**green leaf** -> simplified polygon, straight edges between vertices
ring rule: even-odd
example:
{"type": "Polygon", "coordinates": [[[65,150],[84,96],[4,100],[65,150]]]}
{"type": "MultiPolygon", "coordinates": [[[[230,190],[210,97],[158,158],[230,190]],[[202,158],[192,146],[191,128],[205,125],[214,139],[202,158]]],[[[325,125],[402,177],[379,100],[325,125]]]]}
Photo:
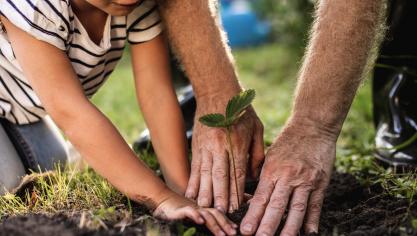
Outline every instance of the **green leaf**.
{"type": "Polygon", "coordinates": [[[242,112],[248,107],[249,107],[254,99],[256,94],[255,90],[251,89],[244,91],[241,92],[237,95],[232,98],[227,105],[226,112],[226,117],[229,121],[230,118],[233,122],[240,117],[242,112]]]}
{"type": "Polygon", "coordinates": [[[203,116],[199,118],[199,121],[203,124],[210,127],[225,127],[225,119],[224,115],[217,113],[213,113],[215,114],[208,114],[203,116]]]}
{"type": "Polygon", "coordinates": [[[191,236],[195,235],[197,231],[195,227],[194,227],[187,229],[183,234],[183,236],[191,236]]]}
{"type": "Polygon", "coordinates": [[[246,110],[244,110],[235,116],[227,118],[226,119],[224,123],[225,123],[225,127],[228,127],[233,125],[237,123],[237,122],[246,112],[246,110]]]}

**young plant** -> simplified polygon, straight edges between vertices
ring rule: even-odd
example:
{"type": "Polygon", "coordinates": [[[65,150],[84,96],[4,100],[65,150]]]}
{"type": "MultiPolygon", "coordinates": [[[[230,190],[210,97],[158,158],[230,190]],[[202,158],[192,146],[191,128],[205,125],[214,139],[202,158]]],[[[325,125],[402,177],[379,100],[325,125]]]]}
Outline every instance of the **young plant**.
{"type": "Polygon", "coordinates": [[[251,89],[242,92],[230,99],[227,105],[226,110],[224,115],[219,113],[208,114],[203,116],[198,119],[203,124],[209,127],[214,127],[223,129],[226,133],[229,150],[229,160],[232,164],[233,171],[234,175],[234,182],[236,190],[236,195],[238,206],[240,208],[239,192],[237,180],[236,173],[235,159],[233,149],[233,145],[231,137],[232,128],[245,113],[247,109],[251,104],[256,95],[255,90],[251,89]]]}

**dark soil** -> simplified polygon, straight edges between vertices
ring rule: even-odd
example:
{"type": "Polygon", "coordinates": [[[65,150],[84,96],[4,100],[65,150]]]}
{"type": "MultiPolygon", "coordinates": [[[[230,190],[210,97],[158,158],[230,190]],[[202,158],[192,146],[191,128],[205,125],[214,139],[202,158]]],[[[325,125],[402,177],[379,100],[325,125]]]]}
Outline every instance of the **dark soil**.
{"type": "MultiPolygon", "coordinates": [[[[381,187],[377,185],[366,187],[361,186],[353,176],[348,174],[335,174],[328,189],[322,212],[319,235],[349,235],[353,236],[402,235],[417,235],[417,229],[413,229],[410,222],[411,217],[417,218],[417,203],[410,204],[407,200],[392,197],[384,193],[381,187]]],[[[80,235],[145,235],[153,229],[157,229],[157,235],[182,235],[186,227],[196,227],[198,235],[208,234],[206,229],[184,222],[170,223],[158,221],[152,218],[144,218],[145,209],[137,207],[134,211],[133,219],[137,219],[142,215],[142,220],[133,221],[121,232],[120,227],[115,227],[114,223],[105,222],[108,229],[91,230],[91,229],[79,229],[80,214],[71,216],[63,213],[48,216],[44,215],[33,215],[10,217],[3,220],[0,224],[0,235],[36,235],[40,236],[59,235],[65,236],[80,235]]],[[[235,222],[240,222],[249,205],[244,205],[240,211],[228,216],[235,222]]],[[[250,189],[254,189],[252,182],[250,189]]]]}
{"type": "Polygon", "coordinates": [[[395,198],[385,193],[380,185],[374,185],[364,188],[358,182],[353,176],[346,174],[337,174],[333,176],[324,204],[320,225],[320,235],[349,235],[356,236],[367,235],[371,236],[384,235],[417,235],[417,229],[413,229],[411,225],[410,218],[417,218],[417,203],[415,199],[411,205],[408,200],[404,199],[395,198]]]}

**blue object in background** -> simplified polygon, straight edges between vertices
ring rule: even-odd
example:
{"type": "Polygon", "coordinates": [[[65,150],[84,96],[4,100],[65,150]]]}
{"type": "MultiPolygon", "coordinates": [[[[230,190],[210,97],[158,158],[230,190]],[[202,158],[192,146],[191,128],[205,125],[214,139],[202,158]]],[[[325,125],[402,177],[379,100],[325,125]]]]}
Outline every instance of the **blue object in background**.
{"type": "Polygon", "coordinates": [[[229,45],[234,48],[237,47],[244,47],[258,45],[266,41],[269,34],[271,30],[270,23],[259,20],[255,13],[251,8],[250,4],[248,0],[221,0],[221,11],[222,23],[225,30],[228,36],[229,41],[229,45]]]}

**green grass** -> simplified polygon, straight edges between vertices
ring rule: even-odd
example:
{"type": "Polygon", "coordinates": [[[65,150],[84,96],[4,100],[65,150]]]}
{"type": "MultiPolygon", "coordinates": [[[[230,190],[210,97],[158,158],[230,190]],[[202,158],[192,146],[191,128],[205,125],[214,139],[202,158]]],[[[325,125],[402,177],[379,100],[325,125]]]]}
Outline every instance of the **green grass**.
{"type": "Polygon", "coordinates": [[[30,191],[25,191],[15,194],[7,194],[0,198],[0,218],[6,215],[22,214],[32,212],[55,213],[63,210],[74,211],[79,211],[87,209],[97,209],[103,207],[108,207],[120,204],[124,197],[117,191],[106,181],[100,177],[91,169],[86,169],[83,171],[77,171],[69,167],[61,171],[58,167],[56,172],[52,173],[35,174],[26,177],[28,184],[30,191]]]}
{"type": "MultiPolygon", "coordinates": [[[[270,141],[279,133],[290,113],[294,88],[302,55],[287,47],[279,45],[267,45],[259,47],[234,51],[240,78],[244,87],[256,89],[257,93],[254,106],[265,127],[265,140],[270,141]]],[[[34,194],[21,198],[11,194],[0,198],[0,217],[11,214],[21,214],[31,212],[54,212],[61,211],[86,210],[95,212],[125,203],[127,199],[115,190],[110,185],[91,170],[78,172],[67,169],[52,176],[38,180],[34,190],[34,194]]],[[[416,194],[416,175],[399,176],[379,168],[373,164],[372,157],[374,130],[372,122],[370,82],[366,81],[360,88],[344,125],[337,147],[337,157],[336,166],[338,171],[354,173],[359,178],[373,173],[374,179],[362,178],[363,183],[375,182],[379,181],[384,185],[389,193],[401,197],[413,198],[416,194]]],[[[139,111],[136,100],[131,69],[128,57],[124,57],[107,83],[93,99],[94,103],[109,117],[129,143],[133,142],[145,127],[143,119],[139,111]]],[[[154,168],[158,167],[153,155],[145,154],[144,159],[151,163],[154,168]]]]}

